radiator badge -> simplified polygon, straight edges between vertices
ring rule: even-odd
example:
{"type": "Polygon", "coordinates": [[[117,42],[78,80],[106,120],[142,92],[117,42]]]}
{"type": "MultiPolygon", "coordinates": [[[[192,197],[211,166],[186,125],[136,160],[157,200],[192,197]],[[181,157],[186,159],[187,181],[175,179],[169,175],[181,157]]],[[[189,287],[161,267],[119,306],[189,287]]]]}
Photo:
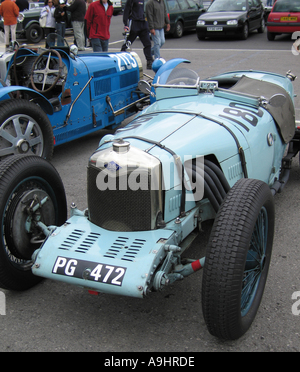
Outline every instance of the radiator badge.
{"type": "Polygon", "coordinates": [[[112,172],[115,172],[121,169],[122,167],[113,161],[110,162],[105,164],[104,167],[108,170],[112,172]]]}

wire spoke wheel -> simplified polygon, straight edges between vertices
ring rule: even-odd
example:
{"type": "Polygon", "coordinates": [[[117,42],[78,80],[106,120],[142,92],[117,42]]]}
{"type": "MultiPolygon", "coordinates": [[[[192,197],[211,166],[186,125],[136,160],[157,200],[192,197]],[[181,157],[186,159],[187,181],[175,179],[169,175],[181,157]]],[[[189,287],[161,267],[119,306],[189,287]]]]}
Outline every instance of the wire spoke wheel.
{"type": "Polygon", "coordinates": [[[260,212],[256,222],[255,227],[251,239],[251,241],[247,256],[243,279],[241,299],[241,312],[242,316],[246,315],[246,314],[251,307],[262,273],[264,269],[266,256],[267,231],[268,223],[268,217],[266,209],[263,207],[260,212]]]}
{"type": "Polygon", "coordinates": [[[203,275],[202,292],[202,304],[204,319],[211,334],[222,339],[233,340],[242,336],[250,327],[254,320],[261,301],[267,278],[270,263],[273,240],[275,213],[273,197],[267,185],[259,180],[241,179],[230,190],[220,208],[215,219],[207,249],[203,275]]]}

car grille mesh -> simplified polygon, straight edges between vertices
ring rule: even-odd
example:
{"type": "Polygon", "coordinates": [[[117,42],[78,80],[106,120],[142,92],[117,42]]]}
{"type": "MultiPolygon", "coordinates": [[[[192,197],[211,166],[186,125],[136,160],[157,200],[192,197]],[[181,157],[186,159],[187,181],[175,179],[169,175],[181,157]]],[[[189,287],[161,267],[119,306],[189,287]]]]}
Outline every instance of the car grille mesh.
{"type": "Polygon", "coordinates": [[[217,21],[217,22],[216,24],[214,20],[205,20],[205,25],[211,25],[218,26],[222,26],[227,24],[227,21],[223,21],[221,20],[217,21]]]}
{"type": "Polygon", "coordinates": [[[108,79],[96,80],[94,83],[95,96],[97,96],[111,92],[112,88],[111,87],[111,80],[110,78],[106,78],[108,79]]]}
{"type": "MultiPolygon", "coordinates": [[[[126,190],[118,190],[119,181],[118,176],[116,182],[116,190],[107,189],[103,191],[99,190],[96,184],[97,177],[101,171],[100,169],[92,167],[88,167],[88,195],[89,217],[90,221],[95,224],[108,230],[119,231],[136,231],[151,230],[151,202],[150,179],[148,176],[147,185],[142,185],[141,189],[135,190],[131,190],[128,186],[126,190]]],[[[129,171],[125,177],[131,176],[129,171]]]]}

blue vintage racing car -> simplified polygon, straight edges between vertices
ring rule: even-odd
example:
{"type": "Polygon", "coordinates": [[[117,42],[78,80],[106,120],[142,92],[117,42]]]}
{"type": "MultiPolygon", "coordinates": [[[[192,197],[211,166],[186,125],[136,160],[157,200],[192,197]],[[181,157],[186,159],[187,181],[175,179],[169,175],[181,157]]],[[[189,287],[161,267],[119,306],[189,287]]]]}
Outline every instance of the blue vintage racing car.
{"type": "Polygon", "coordinates": [[[118,125],[126,118],[136,113],[148,96],[137,89],[138,82],[143,76],[142,65],[137,53],[86,53],[77,54],[74,46],[69,47],[66,41],[56,34],[49,34],[45,43],[48,48],[44,49],[22,47],[13,52],[5,53],[0,60],[0,71],[1,75],[0,86],[0,158],[14,154],[34,154],[50,160],[55,146],[59,145],[97,131],[103,128],[113,128],[118,125]]]}
{"type": "Polygon", "coordinates": [[[205,321],[211,334],[222,339],[237,339],[249,329],[257,313],[266,283],[272,250],[275,217],[273,196],[282,189],[288,179],[292,158],[298,154],[300,133],[295,124],[294,94],[292,82],[295,77],[290,71],[286,76],[259,71],[235,71],[201,80],[195,72],[183,67],[187,60],[173,59],[162,65],[158,70],[151,86],[146,82],[139,82],[140,90],[151,94],[153,103],[137,115],[130,124],[102,138],[97,149],[89,158],[87,170],[87,187],[88,205],[86,210],[79,211],[73,203],[68,219],[64,188],[60,176],[52,165],[42,157],[14,155],[0,162],[0,213],[1,219],[0,264],[0,287],[15,290],[24,290],[46,278],[80,286],[91,291],[143,298],[150,291],[159,291],[203,268],[202,291],[202,308],[205,321]],[[206,220],[214,220],[205,255],[196,259],[188,259],[188,248],[206,220]]]}

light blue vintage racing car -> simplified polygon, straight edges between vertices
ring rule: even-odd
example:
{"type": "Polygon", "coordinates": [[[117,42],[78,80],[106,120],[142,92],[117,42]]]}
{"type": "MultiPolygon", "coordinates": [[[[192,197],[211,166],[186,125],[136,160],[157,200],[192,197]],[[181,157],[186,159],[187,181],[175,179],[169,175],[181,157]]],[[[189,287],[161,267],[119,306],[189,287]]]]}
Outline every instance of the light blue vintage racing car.
{"type": "Polygon", "coordinates": [[[99,146],[88,161],[87,176],[88,208],[80,212],[73,203],[68,220],[64,189],[60,176],[51,164],[40,157],[15,155],[0,162],[0,213],[1,217],[0,280],[1,287],[14,290],[24,290],[34,285],[42,278],[49,278],[86,288],[91,291],[143,298],[150,291],[160,291],[166,286],[184,278],[203,268],[202,292],[203,314],[210,333],[222,339],[237,339],[246,332],[255,318],[265,287],[271,256],[275,217],[273,195],[281,190],[287,181],[293,157],[298,153],[300,133],[295,126],[292,80],[296,77],[289,71],[286,76],[258,71],[235,71],[201,80],[196,73],[183,67],[186,60],[174,59],[162,65],[158,70],[151,86],[142,80],[139,85],[141,90],[150,93],[154,103],[137,115],[130,124],[101,139],[99,146]],[[187,249],[201,228],[203,221],[214,220],[205,256],[189,260],[187,249]]]}
{"type": "Polygon", "coordinates": [[[77,54],[75,45],[70,47],[64,39],[54,33],[47,36],[46,44],[47,48],[33,48],[21,47],[3,54],[0,61],[0,158],[14,154],[34,154],[50,160],[54,147],[95,132],[103,128],[113,128],[135,113],[149,97],[137,89],[138,82],[143,76],[143,71],[140,59],[136,53],[81,53],[77,54]]]}

